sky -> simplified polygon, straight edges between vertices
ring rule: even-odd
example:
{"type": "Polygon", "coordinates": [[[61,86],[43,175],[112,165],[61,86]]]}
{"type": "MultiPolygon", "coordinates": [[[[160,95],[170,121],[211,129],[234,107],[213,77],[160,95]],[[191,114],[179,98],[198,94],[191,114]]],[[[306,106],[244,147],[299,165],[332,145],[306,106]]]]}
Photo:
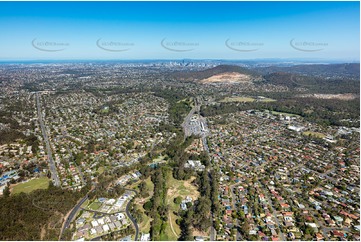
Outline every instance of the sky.
{"type": "Polygon", "coordinates": [[[22,60],[109,59],[129,60],[150,59],[227,59],[293,58],[356,61],[360,59],[360,2],[354,2],[0,2],[0,60],[22,60]]]}

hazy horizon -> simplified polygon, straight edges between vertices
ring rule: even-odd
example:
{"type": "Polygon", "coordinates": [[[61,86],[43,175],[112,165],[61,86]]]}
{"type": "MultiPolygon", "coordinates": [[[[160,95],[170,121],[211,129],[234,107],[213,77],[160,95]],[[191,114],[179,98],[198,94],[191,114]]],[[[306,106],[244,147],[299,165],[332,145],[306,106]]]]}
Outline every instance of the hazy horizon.
{"type": "Polygon", "coordinates": [[[248,62],[259,63],[284,63],[307,64],[339,64],[356,63],[360,63],[360,60],[355,60],[320,59],[310,59],[304,58],[300,59],[284,58],[266,58],[244,59],[200,59],[182,58],[177,59],[16,59],[0,60],[0,64],[13,63],[76,63],[87,62],[85,63],[106,62],[133,63],[143,63],[172,62],[182,62],[180,61],[189,62],[201,62],[205,63],[208,62],[213,63],[211,62],[234,63],[244,63],[248,62]]]}

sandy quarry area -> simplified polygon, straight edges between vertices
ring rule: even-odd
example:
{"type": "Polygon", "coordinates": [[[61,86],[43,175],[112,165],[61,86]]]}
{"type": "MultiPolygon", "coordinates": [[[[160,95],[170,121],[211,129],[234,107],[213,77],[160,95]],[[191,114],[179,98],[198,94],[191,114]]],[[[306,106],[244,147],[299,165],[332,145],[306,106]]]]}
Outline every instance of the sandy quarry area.
{"type": "Polygon", "coordinates": [[[208,83],[232,83],[247,82],[251,81],[251,77],[248,75],[235,72],[228,72],[226,73],[218,74],[202,80],[200,82],[205,84],[208,83]]]}

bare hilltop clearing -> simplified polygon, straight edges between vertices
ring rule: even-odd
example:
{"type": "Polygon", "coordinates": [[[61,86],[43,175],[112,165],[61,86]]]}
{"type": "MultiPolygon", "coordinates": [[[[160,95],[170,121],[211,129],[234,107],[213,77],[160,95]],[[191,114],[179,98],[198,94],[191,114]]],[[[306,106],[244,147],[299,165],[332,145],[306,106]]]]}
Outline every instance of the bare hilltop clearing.
{"type": "Polygon", "coordinates": [[[202,80],[199,82],[204,84],[211,83],[226,83],[230,84],[235,83],[248,82],[252,81],[253,77],[249,75],[236,72],[228,72],[224,73],[218,74],[202,80]]]}
{"type": "Polygon", "coordinates": [[[218,66],[204,70],[198,71],[190,71],[176,72],[172,73],[171,77],[183,81],[193,81],[203,83],[230,83],[249,82],[256,78],[261,76],[255,72],[246,68],[240,66],[230,65],[218,65],[218,66]]]}

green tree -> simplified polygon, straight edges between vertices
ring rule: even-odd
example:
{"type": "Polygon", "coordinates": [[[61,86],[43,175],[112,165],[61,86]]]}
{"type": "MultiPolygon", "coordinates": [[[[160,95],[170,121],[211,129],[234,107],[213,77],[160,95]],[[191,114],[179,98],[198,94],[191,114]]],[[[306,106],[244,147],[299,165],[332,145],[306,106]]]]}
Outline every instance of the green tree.
{"type": "Polygon", "coordinates": [[[9,197],[10,195],[10,191],[9,184],[7,184],[7,187],[6,185],[3,191],[3,196],[5,197],[9,197]]]}
{"type": "Polygon", "coordinates": [[[174,199],[174,203],[178,205],[182,202],[182,198],[179,196],[174,199]]]}
{"type": "Polygon", "coordinates": [[[149,210],[150,212],[153,206],[152,201],[147,201],[143,206],[144,209],[149,212],[149,210]]]}

